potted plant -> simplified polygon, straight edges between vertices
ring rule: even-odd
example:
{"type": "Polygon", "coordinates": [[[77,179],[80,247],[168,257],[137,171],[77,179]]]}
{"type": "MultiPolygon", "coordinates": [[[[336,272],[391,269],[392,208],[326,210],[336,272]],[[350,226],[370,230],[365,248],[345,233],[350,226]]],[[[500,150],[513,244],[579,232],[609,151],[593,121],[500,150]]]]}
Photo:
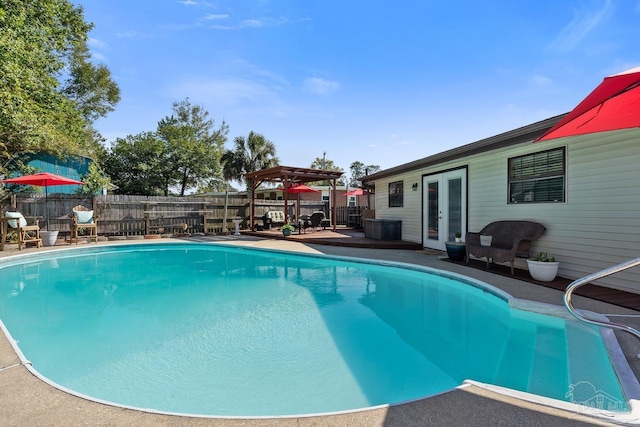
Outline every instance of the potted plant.
{"type": "Polygon", "coordinates": [[[455,237],[455,242],[461,242],[461,233],[460,231],[456,231],[454,235],[455,237]]]}
{"type": "Polygon", "coordinates": [[[466,248],[464,244],[460,242],[445,242],[445,245],[448,257],[452,261],[464,261],[466,254],[466,248]]]}
{"type": "Polygon", "coordinates": [[[289,236],[295,229],[295,227],[289,223],[287,223],[281,227],[281,230],[284,236],[289,236]]]}
{"type": "Polygon", "coordinates": [[[557,274],[559,263],[553,256],[551,256],[546,252],[539,252],[533,258],[527,259],[528,268],[531,276],[536,280],[548,282],[554,280],[557,274]]]}

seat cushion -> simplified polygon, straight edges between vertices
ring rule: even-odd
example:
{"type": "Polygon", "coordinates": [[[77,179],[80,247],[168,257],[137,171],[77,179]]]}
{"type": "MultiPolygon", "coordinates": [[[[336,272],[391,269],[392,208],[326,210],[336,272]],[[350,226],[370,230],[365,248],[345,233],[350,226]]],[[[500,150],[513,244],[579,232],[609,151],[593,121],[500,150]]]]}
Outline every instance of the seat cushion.
{"type": "Polygon", "coordinates": [[[73,212],[75,216],[76,220],[78,224],[91,224],[94,222],[93,219],[93,210],[89,211],[76,211],[74,210],[73,212]]]}
{"type": "Polygon", "coordinates": [[[19,212],[6,212],[5,215],[6,218],[14,218],[16,219],[11,219],[8,221],[9,227],[14,228],[23,227],[27,225],[27,222],[23,215],[19,212]]]}

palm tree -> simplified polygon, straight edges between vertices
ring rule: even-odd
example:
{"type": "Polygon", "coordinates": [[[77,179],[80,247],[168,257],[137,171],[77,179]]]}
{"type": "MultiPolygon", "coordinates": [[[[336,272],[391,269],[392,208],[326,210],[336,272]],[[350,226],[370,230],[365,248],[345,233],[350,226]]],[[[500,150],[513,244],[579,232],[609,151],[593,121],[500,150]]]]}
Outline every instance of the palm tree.
{"type": "MultiPolygon", "coordinates": [[[[263,169],[277,166],[280,161],[275,157],[276,153],[276,146],[262,135],[251,131],[248,137],[240,136],[236,136],[233,142],[234,145],[233,150],[227,150],[222,156],[222,174],[225,179],[234,179],[238,181],[247,183],[244,178],[244,174],[248,172],[254,172],[263,169]]],[[[247,187],[247,190],[252,190],[247,187]]]]}
{"type": "MultiPolygon", "coordinates": [[[[280,160],[275,156],[276,150],[274,144],[262,135],[251,131],[246,139],[242,136],[239,136],[234,139],[234,146],[233,150],[226,150],[221,159],[223,166],[222,171],[224,180],[236,180],[240,182],[244,182],[247,187],[249,200],[252,200],[252,190],[244,178],[244,173],[253,172],[266,168],[277,166],[280,160]]],[[[225,208],[224,223],[226,229],[226,206],[225,208]]],[[[226,187],[226,197],[228,197],[228,184],[226,187]]]]}
{"type": "MultiPolygon", "coordinates": [[[[240,136],[234,139],[234,150],[226,150],[222,157],[223,169],[223,177],[228,180],[231,179],[246,183],[244,177],[244,173],[253,172],[266,168],[277,166],[280,160],[275,156],[276,150],[274,144],[262,135],[251,131],[247,138],[240,136]]],[[[250,187],[246,189],[250,192],[250,187]]]]}

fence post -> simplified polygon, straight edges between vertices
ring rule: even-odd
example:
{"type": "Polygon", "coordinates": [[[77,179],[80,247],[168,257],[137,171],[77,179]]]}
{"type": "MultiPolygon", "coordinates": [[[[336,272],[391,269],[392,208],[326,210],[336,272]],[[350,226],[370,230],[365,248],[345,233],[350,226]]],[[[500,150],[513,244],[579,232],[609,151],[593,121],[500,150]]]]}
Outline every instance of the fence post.
{"type": "Polygon", "coordinates": [[[149,211],[147,202],[144,205],[144,211],[143,213],[145,221],[145,232],[144,230],[145,235],[149,235],[150,233],[150,215],[148,211],[149,211]]]}

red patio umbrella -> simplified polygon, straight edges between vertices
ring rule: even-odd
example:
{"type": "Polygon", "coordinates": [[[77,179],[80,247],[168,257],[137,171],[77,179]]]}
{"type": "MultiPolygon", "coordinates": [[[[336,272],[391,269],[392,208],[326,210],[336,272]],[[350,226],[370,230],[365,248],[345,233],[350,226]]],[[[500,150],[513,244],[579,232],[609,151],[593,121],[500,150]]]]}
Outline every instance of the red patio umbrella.
{"type": "Polygon", "coordinates": [[[315,190],[303,184],[297,184],[291,186],[287,188],[287,192],[291,194],[296,194],[308,192],[316,192],[319,190],[315,190]]]}
{"type": "Polygon", "coordinates": [[[607,77],[578,105],[552,128],[540,137],[535,140],[535,142],[558,138],[621,129],[625,129],[640,126],[640,66],[627,71],[607,77]]]}
{"type": "Polygon", "coordinates": [[[360,188],[358,188],[353,190],[352,190],[345,193],[344,195],[345,197],[352,196],[359,196],[368,194],[368,191],[364,189],[360,188]]]}
{"type": "Polygon", "coordinates": [[[315,190],[303,184],[290,185],[292,186],[287,187],[287,193],[292,194],[298,194],[297,200],[296,211],[296,218],[299,219],[300,215],[300,193],[318,192],[318,190],[315,190]]]}
{"type": "Polygon", "coordinates": [[[45,187],[45,211],[47,230],[49,230],[48,199],[48,193],[47,189],[49,186],[62,185],[84,185],[84,183],[73,179],[47,172],[39,173],[1,180],[0,181],[7,184],[27,185],[45,187]]]}

